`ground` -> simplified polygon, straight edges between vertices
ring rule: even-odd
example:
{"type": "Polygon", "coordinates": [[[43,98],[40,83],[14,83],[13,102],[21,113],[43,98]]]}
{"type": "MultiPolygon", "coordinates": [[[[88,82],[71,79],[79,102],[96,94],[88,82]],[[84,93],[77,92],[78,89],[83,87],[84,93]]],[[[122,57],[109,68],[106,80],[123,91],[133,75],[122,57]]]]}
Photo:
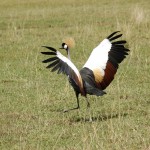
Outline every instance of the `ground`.
{"type": "MultiPolygon", "coordinates": [[[[5,150],[29,149],[44,150],[48,149],[59,150],[116,150],[150,150],[150,138],[149,134],[150,128],[150,45],[150,5],[149,0],[121,0],[110,1],[106,0],[77,0],[79,1],[71,0],[33,0],[27,1],[9,0],[1,1],[0,8],[0,66],[1,70],[0,81],[0,149],[5,150]],[[41,61],[46,58],[39,53],[45,50],[41,45],[46,45],[59,48],[64,38],[68,37],[72,37],[76,40],[76,45],[71,51],[72,62],[80,69],[88,58],[92,50],[106,37],[111,33],[120,30],[123,34],[122,38],[128,41],[128,46],[131,51],[129,55],[120,66],[114,80],[106,90],[107,94],[102,97],[88,96],[91,106],[91,114],[94,122],[88,122],[89,115],[86,108],[86,102],[84,97],[80,97],[81,110],[64,113],[61,111],[76,105],[76,100],[74,92],[69,84],[66,76],[50,72],[41,61]]],[[[62,49],[61,53],[66,54],[62,49]]]]}

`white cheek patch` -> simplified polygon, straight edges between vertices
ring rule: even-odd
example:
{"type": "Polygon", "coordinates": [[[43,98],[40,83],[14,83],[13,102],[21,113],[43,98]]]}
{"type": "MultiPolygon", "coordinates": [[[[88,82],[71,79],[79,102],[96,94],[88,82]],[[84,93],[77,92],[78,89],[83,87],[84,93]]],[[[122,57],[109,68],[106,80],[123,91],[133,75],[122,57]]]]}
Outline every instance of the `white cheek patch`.
{"type": "Polygon", "coordinates": [[[68,49],[66,48],[68,47],[65,43],[64,48],[64,49],[68,49]]]}

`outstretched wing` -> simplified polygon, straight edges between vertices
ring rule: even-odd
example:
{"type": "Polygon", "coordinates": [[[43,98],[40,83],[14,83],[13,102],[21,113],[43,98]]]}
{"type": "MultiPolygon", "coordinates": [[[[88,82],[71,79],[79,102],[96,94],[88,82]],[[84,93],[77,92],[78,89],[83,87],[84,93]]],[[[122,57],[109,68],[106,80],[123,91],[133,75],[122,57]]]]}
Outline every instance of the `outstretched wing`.
{"type": "Polygon", "coordinates": [[[126,42],[125,40],[113,41],[114,40],[115,40],[122,36],[122,34],[114,35],[120,31],[116,31],[110,35],[99,44],[92,52],[89,58],[81,70],[80,73],[83,79],[86,80],[91,83],[96,85],[96,87],[102,90],[104,90],[111,82],[113,80],[118,68],[118,66],[128,54],[129,49],[125,48],[124,45],[126,42]],[[85,75],[84,72],[88,72],[87,73],[88,76],[85,75]],[[93,82],[95,83],[92,83],[93,82]]]}
{"type": "Polygon", "coordinates": [[[55,49],[51,47],[45,46],[41,46],[44,47],[50,50],[50,52],[41,52],[41,53],[46,55],[50,55],[51,57],[41,62],[46,63],[51,63],[45,68],[52,68],[51,72],[57,71],[58,74],[62,73],[68,76],[76,87],[77,85],[80,90],[80,91],[82,95],[84,91],[83,89],[83,85],[81,76],[78,70],[74,64],[67,58],[58,51],[55,49]]]}

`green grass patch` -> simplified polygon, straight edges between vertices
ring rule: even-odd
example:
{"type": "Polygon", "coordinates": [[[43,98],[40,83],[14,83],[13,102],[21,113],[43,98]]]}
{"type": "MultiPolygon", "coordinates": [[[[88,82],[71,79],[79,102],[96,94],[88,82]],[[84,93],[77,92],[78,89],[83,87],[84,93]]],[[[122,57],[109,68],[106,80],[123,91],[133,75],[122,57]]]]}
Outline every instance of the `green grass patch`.
{"type": "Polygon", "coordinates": [[[36,0],[27,1],[9,0],[4,0],[0,6],[0,40],[0,64],[1,72],[0,79],[0,149],[5,150],[26,149],[47,150],[45,149],[62,150],[113,150],[146,150],[150,149],[150,138],[149,134],[150,124],[150,57],[150,29],[150,6],[148,0],[143,1],[129,0],[125,1],[87,0],[83,1],[67,0],[57,1],[36,0]],[[112,84],[106,89],[107,95],[102,97],[88,96],[91,106],[92,123],[88,121],[89,115],[86,109],[86,102],[84,97],[80,97],[81,109],[63,114],[62,110],[72,107],[76,105],[76,99],[73,90],[68,82],[67,77],[53,73],[46,69],[44,65],[41,61],[45,58],[39,53],[45,50],[40,46],[45,45],[59,48],[64,38],[70,36],[74,38],[76,42],[75,48],[71,50],[71,59],[78,68],[82,67],[92,51],[100,42],[112,32],[118,30],[123,32],[123,38],[127,40],[129,44],[130,54],[121,65],[112,84]]]}

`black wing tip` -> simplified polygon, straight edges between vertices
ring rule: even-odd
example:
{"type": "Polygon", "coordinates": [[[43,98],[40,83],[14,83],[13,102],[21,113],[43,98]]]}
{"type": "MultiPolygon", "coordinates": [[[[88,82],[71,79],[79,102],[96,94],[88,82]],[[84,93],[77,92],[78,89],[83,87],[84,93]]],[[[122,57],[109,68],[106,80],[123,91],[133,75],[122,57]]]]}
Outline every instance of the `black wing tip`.
{"type": "Polygon", "coordinates": [[[40,52],[41,54],[45,54],[45,52],[40,52]]]}
{"type": "Polygon", "coordinates": [[[40,46],[48,49],[52,48],[53,47],[42,45],[44,46],[40,46]]]}
{"type": "Polygon", "coordinates": [[[54,48],[49,46],[48,46],[40,46],[46,48],[54,52],[58,51],[54,48]]]}
{"type": "Polygon", "coordinates": [[[59,59],[57,58],[59,57],[53,57],[49,58],[45,60],[41,61],[44,63],[47,63],[52,62],[59,59]]]}
{"type": "Polygon", "coordinates": [[[119,32],[122,32],[120,31],[116,31],[112,33],[106,38],[109,39],[112,37],[114,37],[112,36],[119,32]]]}
{"type": "Polygon", "coordinates": [[[122,32],[118,30],[119,31],[112,32],[115,34],[119,32],[122,32]]]}
{"type": "Polygon", "coordinates": [[[119,45],[123,45],[127,43],[127,41],[125,40],[119,40],[121,41],[116,41],[111,43],[113,44],[116,45],[114,44],[119,45]]]}
{"type": "Polygon", "coordinates": [[[44,45],[40,46],[43,47],[47,48],[49,46],[42,46],[44,45]]]}
{"type": "Polygon", "coordinates": [[[47,63],[46,60],[43,60],[42,63],[47,63]]]}
{"type": "Polygon", "coordinates": [[[45,60],[43,60],[42,63],[45,63],[45,60]]]}
{"type": "Polygon", "coordinates": [[[46,48],[51,46],[49,46],[43,45],[40,47],[45,47],[46,48]]]}
{"type": "Polygon", "coordinates": [[[56,52],[52,52],[54,51],[50,52],[41,52],[42,54],[47,55],[57,55],[56,52]]]}

